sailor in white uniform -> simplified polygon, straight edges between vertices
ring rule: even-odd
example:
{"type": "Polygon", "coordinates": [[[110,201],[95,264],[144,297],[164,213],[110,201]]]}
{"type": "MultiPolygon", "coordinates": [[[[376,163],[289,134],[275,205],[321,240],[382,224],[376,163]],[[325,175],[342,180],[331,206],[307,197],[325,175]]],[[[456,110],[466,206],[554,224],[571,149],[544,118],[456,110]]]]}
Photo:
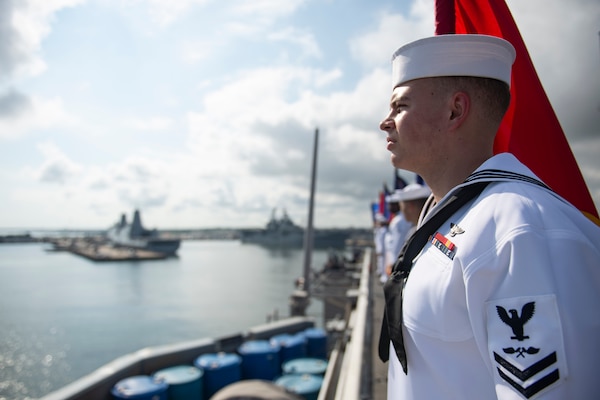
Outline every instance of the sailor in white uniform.
{"type": "Polygon", "coordinates": [[[508,104],[511,67],[515,56],[513,47],[505,40],[479,35],[447,35],[419,40],[398,49],[393,58],[393,90],[390,113],[379,126],[386,134],[393,166],[419,173],[433,192],[421,215],[420,228],[449,205],[460,188],[489,182],[482,192],[444,220],[414,259],[407,280],[390,279],[386,284],[386,313],[401,311],[399,329],[384,322],[382,329],[383,348],[389,349],[388,399],[474,399],[600,399],[599,363],[600,354],[600,228],[573,206],[546,187],[533,173],[510,153],[493,155],[493,139],[508,104]],[[400,309],[394,307],[396,299],[387,297],[388,290],[403,282],[400,309]]]}
{"type": "Polygon", "coordinates": [[[385,239],[385,268],[384,273],[379,277],[382,283],[386,282],[392,266],[397,258],[409,232],[413,226],[406,218],[400,209],[400,196],[403,190],[404,189],[397,189],[391,194],[386,196],[386,200],[390,205],[391,209],[394,204],[395,216],[391,219],[385,239]]]}
{"type": "Polygon", "coordinates": [[[376,256],[376,271],[380,278],[385,274],[385,255],[386,253],[385,240],[388,230],[388,221],[382,213],[377,213],[375,216],[375,224],[373,234],[374,238],[374,244],[376,256]]]}

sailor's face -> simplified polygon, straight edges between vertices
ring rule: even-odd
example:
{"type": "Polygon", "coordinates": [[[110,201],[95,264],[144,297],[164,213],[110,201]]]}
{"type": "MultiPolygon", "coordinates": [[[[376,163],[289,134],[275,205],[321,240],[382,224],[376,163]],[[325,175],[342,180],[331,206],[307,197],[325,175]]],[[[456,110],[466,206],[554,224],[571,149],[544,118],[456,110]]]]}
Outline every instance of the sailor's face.
{"type": "Polygon", "coordinates": [[[415,202],[409,201],[402,201],[401,204],[401,211],[404,215],[407,220],[412,223],[416,223],[418,220],[420,213],[421,209],[417,206],[415,202]]]}
{"type": "Polygon", "coordinates": [[[439,134],[443,112],[443,101],[436,93],[435,86],[431,79],[418,79],[406,83],[394,88],[390,102],[390,112],[380,124],[380,129],[387,133],[387,150],[390,151],[392,164],[397,168],[413,171],[419,173],[423,167],[433,162],[438,155],[436,148],[436,138],[439,134]]]}

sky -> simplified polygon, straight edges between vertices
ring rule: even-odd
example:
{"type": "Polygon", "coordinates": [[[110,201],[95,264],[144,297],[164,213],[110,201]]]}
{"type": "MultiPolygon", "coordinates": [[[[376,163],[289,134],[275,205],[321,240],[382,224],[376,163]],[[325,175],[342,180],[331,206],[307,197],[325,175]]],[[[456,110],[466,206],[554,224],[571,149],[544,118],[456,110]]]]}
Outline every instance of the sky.
{"type": "MultiPolygon", "coordinates": [[[[117,222],[123,212],[131,219],[134,209],[140,209],[145,227],[163,229],[262,227],[267,223],[273,209],[285,210],[296,223],[306,225],[314,134],[318,127],[319,138],[314,220],[315,227],[371,227],[370,206],[385,183],[392,187],[394,172],[379,123],[387,113],[391,86],[391,54],[404,43],[434,34],[434,0],[0,0],[0,229],[105,229],[117,222]]],[[[508,5],[523,37],[541,81],[561,123],[597,208],[600,204],[600,13],[597,0],[508,0],[508,5]]],[[[410,181],[414,174],[402,175],[410,181]]]]}

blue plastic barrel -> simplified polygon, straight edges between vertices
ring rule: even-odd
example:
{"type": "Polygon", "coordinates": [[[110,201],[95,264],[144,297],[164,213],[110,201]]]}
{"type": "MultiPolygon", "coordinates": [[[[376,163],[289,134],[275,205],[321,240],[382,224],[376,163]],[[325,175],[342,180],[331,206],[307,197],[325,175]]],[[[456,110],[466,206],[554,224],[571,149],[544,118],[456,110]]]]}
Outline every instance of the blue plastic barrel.
{"type": "Polygon", "coordinates": [[[251,340],[244,343],[237,349],[242,358],[242,379],[252,379],[273,380],[280,375],[280,368],[281,366],[279,356],[280,346],[276,343],[265,340],[251,340]]]}
{"type": "Polygon", "coordinates": [[[222,353],[210,353],[199,356],[194,362],[195,366],[203,370],[203,376],[204,396],[208,400],[211,396],[222,388],[230,384],[241,380],[241,358],[238,354],[220,352],[222,353]]]}
{"type": "Polygon", "coordinates": [[[327,359],[327,334],[325,330],[321,328],[309,328],[305,330],[304,329],[303,333],[307,340],[307,356],[309,357],[327,359]]]}
{"type": "Polygon", "coordinates": [[[162,381],[157,380],[149,376],[139,375],[123,379],[113,386],[111,393],[114,399],[157,400],[167,400],[168,384],[162,381]]]}
{"type": "Polygon", "coordinates": [[[324,375],[327,369],[328,361],[318,358],[298,358],[286,362],[282,365],[282,369],[284,374],[298,374],[302,375],[307,374],[322,376],[324,375]]]}
{"type": "Polygon", "coordinates": [[[323,378],[319,376],[308,374],[301,375],[299,374],[293,374],[289,375],[284,375],[276,380],[275,384],[283,387],[288,391],[302,396],[305,400],[317,400],[321,386],[323,382],[323,378]]]}
{"type": "Polygon", "coordinates": [[[300,335],[281,334],[272,337],[269,341],[277,343],[280,347],[280,361],[282,365],[286,362],[293,359],[306,357],[306,336],[299,334],[300,335]]]}
{"type": "Polygon", "coordinates": [[[181,365],[159,370],[153,376],[155,379],[164,381],[169,385],[168,390],[168,400],[186,400],[190,399],[199,400],[203,400],[203,371],[195,366],[187,365],[181,365]]]}

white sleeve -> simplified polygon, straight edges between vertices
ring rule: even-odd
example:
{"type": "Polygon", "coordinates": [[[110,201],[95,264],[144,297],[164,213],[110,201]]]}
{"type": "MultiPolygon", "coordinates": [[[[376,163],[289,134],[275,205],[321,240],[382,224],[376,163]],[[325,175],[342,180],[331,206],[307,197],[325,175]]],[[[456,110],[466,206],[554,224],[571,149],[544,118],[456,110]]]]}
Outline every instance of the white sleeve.
{"type": "Polygon", "coordinates": [[[493,375],[498,399],[575,399],[594,398],[598,393],[596,370],[597,358],[600,353],[600,312],[588,309],[591,304],[600,304],[600,266],[598,260],[597,248],[571,232],[556,230],[537,231],[529,226],[519,226],[502,238],[497,238],[495,247],[463,267],[468,311],[476,341],[481,354],[493,375]]]}

